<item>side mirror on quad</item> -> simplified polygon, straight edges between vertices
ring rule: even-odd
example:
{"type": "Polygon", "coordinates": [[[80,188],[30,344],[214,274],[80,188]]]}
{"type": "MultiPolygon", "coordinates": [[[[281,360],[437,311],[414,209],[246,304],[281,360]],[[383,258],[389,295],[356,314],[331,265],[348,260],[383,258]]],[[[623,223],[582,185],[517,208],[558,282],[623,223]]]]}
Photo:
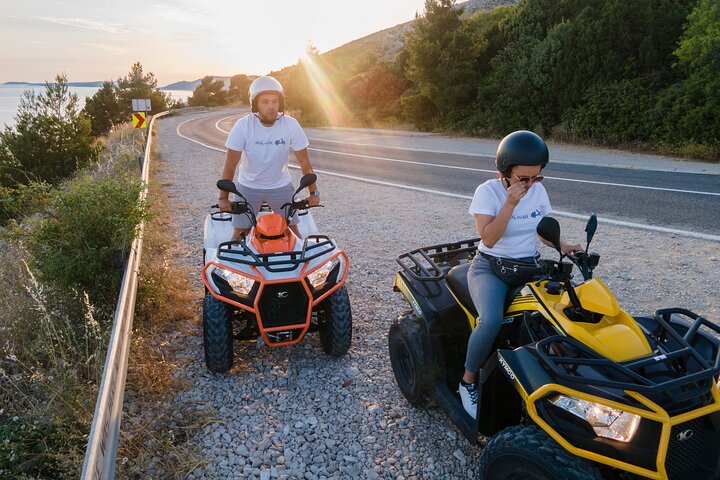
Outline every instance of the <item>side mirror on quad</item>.
{"type": "Polygon", "coordinates": [[[560,226],[557,220],[551,217],[547,216],[541,219],[536,230],[539,236],[551,243],[562,255],[562,250],[560,244],[560,226]]]}
{"type": "MultiPolygon", "coordinates": [[[[587,234],[587,243],[588,247],[597,229],[597,217],[595,213],[592,213],[586,225],[585,230],[587,234]]],[[[586,250],[587,252],[587,247],[586,250]]]]}
{"type": "Polygon", "coordinates": [[[246,201],[245,197],[238,191],[233,181],[226,179],[221,179],[217,181],[216,185],[218,189],[227,192],[232,193],[236,195],[245,201],[246,201]]]}
{"type": "Polygon", "coordinates": [[[240,194],[237,190],[235,184],[231,180],[225,179],[221,179],[217,181],[217,188],[223,191],[236,194],[236,195],[240,195],[240,194]]]}
{"type": "Polygon", "coordinates": [[[300,180],[299,187],[296,189],[295,194],[299,193],[300,191],[309,186],[313,184],[317,181],[317,175],[313,173],[311,173],[304,175],[300,180]]]}

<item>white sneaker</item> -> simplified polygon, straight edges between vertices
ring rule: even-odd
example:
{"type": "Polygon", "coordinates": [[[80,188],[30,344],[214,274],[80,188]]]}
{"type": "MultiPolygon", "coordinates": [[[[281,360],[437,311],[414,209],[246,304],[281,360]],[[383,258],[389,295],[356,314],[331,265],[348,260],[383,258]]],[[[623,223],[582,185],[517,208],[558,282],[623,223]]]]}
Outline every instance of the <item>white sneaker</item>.
{"type": "Polygon", "coordinates": [[[479,398],[479,392],[475,384],[463,385],[461,382],[459,386],[459,391],[463,406],[468,414],[474,419],[476,419],[477,411],[477,405],[479,398]]]}

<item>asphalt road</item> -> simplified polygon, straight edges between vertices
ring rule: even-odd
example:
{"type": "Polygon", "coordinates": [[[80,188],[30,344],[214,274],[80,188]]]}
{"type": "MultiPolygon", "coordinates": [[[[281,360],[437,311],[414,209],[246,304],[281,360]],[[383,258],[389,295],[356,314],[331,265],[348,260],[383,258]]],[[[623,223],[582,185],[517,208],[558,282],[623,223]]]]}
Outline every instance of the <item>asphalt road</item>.
{"type": "MultiPolygon", "coordinates": [[[[713,237],[720,236],[720,175],[671,171],[657,171],[647,166],[642,169],[612,167],[617,159],[597,152],[590,153],[574,152],[577,163],[552,162],[553,153],[551,148],[551,162],[544,171],[544,183],[555,211],[584,216],[596,211],[600,219],[645,225],[650,228],[664,228],[713,237]],[[593,161],[584,160],[582,155],[592,155],[593,161]]],[[[313,129],[309,135],[311,160],[315,170],[383,183],[398,185],[470,198],[478,184],[495,177],[494,158],[488,152],[446,153],[462,151],[462,148],[452,148],[452,139],[443,138],[444,152],[417,149],[417,141],[411,136],[393,138],[392,146],[383,141],[382,131],[377,134],[377,141],[366,141],[374,135],[372,131],[363,130],[364,144],[339,140],[338,132],[313,129]]],[[[224,150],[224,141],[234,122],[243,114],[226,111],[192,116],[177,127],[178,134],[215,149],[224,150]]],[[[373,198],[369,190],[368,199],[373,198]]]]}

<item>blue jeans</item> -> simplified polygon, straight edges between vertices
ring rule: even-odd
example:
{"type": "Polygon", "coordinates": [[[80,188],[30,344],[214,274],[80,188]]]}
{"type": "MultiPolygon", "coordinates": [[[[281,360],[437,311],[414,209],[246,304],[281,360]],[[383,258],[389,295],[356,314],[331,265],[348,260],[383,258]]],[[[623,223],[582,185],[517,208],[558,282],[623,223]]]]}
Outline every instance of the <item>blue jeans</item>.
{"type": "Polygon", "coordinates": [[[476,373],[487,359],[491,352],[492,346],[501,326],[504,314],[504,302],[510,287],[493,273],[488,260],[478,254],[474,259],[468,271],[468,282],[469,292],[479,315],[479,320],[469,339],[465,367],[468,371],[476,373]]]}

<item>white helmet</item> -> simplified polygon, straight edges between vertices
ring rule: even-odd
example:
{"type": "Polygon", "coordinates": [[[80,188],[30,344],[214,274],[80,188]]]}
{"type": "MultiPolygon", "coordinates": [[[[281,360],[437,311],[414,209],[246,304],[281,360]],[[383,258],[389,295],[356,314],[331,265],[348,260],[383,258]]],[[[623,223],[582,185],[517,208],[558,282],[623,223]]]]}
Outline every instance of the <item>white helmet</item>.
{"type": "Polygon", "coordinates": [[[284,91],[280,82],[273,78],[268,76],[261,76],[254,80],[250,86],[248,95],[252,113],[258,113],[258,108],[256,99],[259,94],[270,92],[280,93],[280,106],[279,111],[284,112],[284,91]]]}

